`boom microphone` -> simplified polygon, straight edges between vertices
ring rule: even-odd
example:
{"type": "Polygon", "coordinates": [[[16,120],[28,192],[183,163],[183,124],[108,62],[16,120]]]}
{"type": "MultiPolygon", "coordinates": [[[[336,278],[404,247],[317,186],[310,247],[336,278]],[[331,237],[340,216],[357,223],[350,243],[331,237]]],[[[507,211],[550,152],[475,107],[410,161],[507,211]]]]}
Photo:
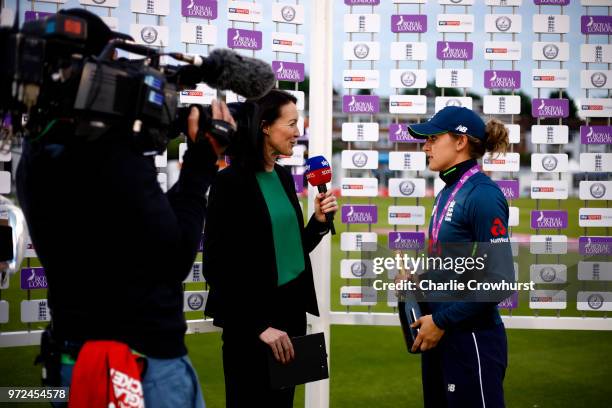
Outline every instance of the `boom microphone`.
{"type": "Polygon", "coordinates": [[[169,55],[176,59],[199,67],[200,80],[206,83],[214,89],[228,89],[247,98],[258,98],[268,93],[275,85],[275,76],[269,64],[261,60],[244,56],[227,49],[215,49],[207,57],[191,56],[179,53],[170,53],[169,55]]]}
{"type": "MultiPolygon", "coordinates": [[[[306,168],[305,175],[310,185],[318,188],[319,193],[326,193],[327,189],[326,184],[331,182],[332,175],[332,171],[328,161],[322,156],[315,156],[310,158],[306,162],[306,168]]],[[[333,222],[334,213],[326,213],[325,215],[331,231],[332,235],[335,235],[335,228],[333,222]]]]}

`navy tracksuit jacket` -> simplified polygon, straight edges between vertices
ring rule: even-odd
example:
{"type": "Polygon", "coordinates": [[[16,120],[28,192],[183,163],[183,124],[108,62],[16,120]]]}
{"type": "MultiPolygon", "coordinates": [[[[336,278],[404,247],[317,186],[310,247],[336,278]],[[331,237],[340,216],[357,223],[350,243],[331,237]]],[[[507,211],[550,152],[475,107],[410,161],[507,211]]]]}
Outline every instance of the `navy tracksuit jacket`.
{"type": "MultiPolygon", "coordinates": [[[[507,345],[505,331],[497,307],[497,301],[471,301],[467,298],[460,301],[432,301],[421,304],[425,314],[430,313],[436,325],[445,330],[445,334],[435,348],[422,354],[422,372],[425,406],[429,408],[450,407],[464,408],[487,407],[504,407],[504,401],[502,384],[507,364],[507,345]]],[[[439,174],[447,186],[439,193],[440,198],[438,204],[434,209],[443,219],[437,240],[442,244],[443,257],[446,243],[456,251],[457,243],[474,256],[488,255],[484,274],[478,277],[478,281],[513,281],[513,263],[508,234],[508,204],[498,185],[482,172],[473,174],[458,192],[445,214],[441,213],[458,180],[469,169],[476,164],[476,160],[467,160],[439,174]]],[[[467,276],[455,275],[460,278],[467,276]]]]}

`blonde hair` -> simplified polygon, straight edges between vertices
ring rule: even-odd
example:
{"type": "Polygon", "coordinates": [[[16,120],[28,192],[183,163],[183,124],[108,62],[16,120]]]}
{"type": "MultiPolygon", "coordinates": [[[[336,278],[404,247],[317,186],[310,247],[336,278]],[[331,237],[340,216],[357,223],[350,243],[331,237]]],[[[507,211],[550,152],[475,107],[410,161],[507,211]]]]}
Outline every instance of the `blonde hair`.
{"type": "MultiPolygon", "coordinates": [[[[473,136],[467,135],[469,152],[471,158],[478,159],[482,157],[487,152],[502,154],[506,152],[509,146],[509,133],[502,121],[495,119],[490,119],[485,126],[485,131],[486,141],[483,141],[473,136]]],[[[461,135],[451,133],[456,138],[460,137],[461,135]]]]}

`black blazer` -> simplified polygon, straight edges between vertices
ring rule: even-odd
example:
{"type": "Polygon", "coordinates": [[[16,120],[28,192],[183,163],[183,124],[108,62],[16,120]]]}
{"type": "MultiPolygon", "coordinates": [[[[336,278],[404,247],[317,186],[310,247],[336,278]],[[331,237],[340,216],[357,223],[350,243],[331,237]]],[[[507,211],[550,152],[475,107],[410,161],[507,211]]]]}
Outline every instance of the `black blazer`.
{"type": "MultiPolygon", "coordinates": [[[[210,287],[205,313],[213,318],[216,326],[257,335],[271,325],[275,311],[288,306],[279,301],[277,286],[278,278],[270,214],[254,173],[236,166],[230,166],[218,173],[209,193],[208,213],[204,234],[203,273],[210,287]]],[[[292,284],[296,290],[291,307],[319,316],[309,254],[329,230],[326,223],[321,223],[312,216],[305,228],[292,176],[284,167],[275,164],[275,169],[295,211],[302,238],[305,269],[292,284]]]]}

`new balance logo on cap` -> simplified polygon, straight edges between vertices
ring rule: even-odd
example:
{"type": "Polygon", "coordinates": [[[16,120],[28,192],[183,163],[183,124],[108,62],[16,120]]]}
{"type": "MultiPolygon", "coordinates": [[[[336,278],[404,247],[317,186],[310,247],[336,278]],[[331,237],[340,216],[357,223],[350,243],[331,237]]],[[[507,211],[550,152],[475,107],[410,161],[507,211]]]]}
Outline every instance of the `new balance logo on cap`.
{"type": "Polygon", "coordinates": [[[486,142],[486,136],[485,125],[481,117],[471,110],[464,107],[452,106],[446,106],[435,114],[428,122],[418,123],[408,125],[408,131],[413,138],[426,139],[431,136],[444,134],[448,132],[471,136],[486,142]]]}

